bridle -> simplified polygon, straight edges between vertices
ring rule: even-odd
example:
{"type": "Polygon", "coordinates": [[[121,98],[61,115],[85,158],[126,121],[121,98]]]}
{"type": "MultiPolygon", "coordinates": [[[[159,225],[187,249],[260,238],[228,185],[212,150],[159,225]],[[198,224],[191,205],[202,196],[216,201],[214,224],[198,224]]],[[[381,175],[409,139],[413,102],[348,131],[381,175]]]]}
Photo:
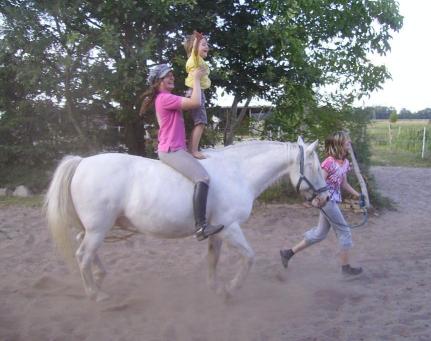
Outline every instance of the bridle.
{"type": "Polygon", "coordinates": [[[314,186],[304,174],[304,161],[305,155],[304,150],[302,145],[298,145],[298,146],[300,150],[300,175],[296,188],[297,193],[299,193],[301,184],[303,180],[307,184],[309,188],[313,193],[311,198],[306,201],[311,201],[317,196],[321,193],[326,191],[329,189],[328,186],[320,187],[322,188],[316,189],[314,186]]]}

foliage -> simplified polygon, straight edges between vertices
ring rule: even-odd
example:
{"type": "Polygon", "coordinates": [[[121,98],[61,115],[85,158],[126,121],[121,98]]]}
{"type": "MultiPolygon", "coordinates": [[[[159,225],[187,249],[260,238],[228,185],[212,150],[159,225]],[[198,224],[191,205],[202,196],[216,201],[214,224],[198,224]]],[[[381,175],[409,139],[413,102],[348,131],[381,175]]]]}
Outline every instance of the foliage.
{"type": "Polygon", "coordinates": [[[390,115],[389,119],[391,123],[396,123],[398,119],[398,115],[397,115],[396,111],[392,111],[390,115]]]}
{"type": "MultiPolygon", "coordinates": [[[[371,53],[385,54],[388,50],[391,34],[401,28],[402,22],[395,0],[362,1],[356,0],[290,1],[262,0],[238,1],[133,0],[63,1],[5,0],[0,5],[1,24],[0,39],[0,128],[2,132],[1,155],[2,165],[14,166],[27,159],[29,167],[51,167],[50,162],[69,152],[87,154],[107,150],[123,150],[143,156],[154,148],[145,144],[143,124],[137,115],[149,67],[155,63],[171,62],[175,69],[179,93],[184,89],[184,66],[186,57],[181,44],[185,35],[196,29],[206,33],[213,48],[209,58],[213,85],[207,93],[210,99],[218,85],[235,98],[232,107],[226,118],[225,143],[230,143],[247,111],[236,109],[241,100],[248,105],[252,97],[260,97],[278,105],[294,107],[294,112],[306,111],[310,99],[316,100],[316,88],[334,84],[350,93],[331,94],[318,100],[322,103],[343,103],[377,88],[389,75],[384,66],[372,65],[366,56],[371,53]],[[120,125],[124,128],[119,135],[112,127],[120,125]],[[36,148],[47,151],[43,156],[36,148]]],[[[155,118],[146,116],[145,123],[150,124],[155,118]]],[[[318,116],[310,116],[315,122],[320,125],[318,116]]]]}
{"type": "Polygon", "coordinates": [[[393,31],[398,31],[402,25],[402,18],[399,14],[397,2],[388,0],[376,1],[317,1],[300,0],[296,1],[248,1],[243,6],[237,5],[231,16],[222,17],[224,31],[211,33],[211,41],[216,47],[216,57],[219,62],[220,84],[229,93],[235,95],[225,137],[225,144],[231,143],[233,134],[244,117],[244,110],[237,115],[237,104],[244,100],[246,108],[252,96],[258,96],[278,105],[283,101],[298,105],[297,110],[302,110],[301,105],[310,98],[316,97],[316,89],[336,84],[335,92],[321,98],[320,101],[335,103],[339,106],[378,88],[389,75],[384,66],[372,64],[366,55],[374,53],[385,54],[389,49],[389,40],[393,31]],[[232,27],[238,28],[235,34],[230,31],[232,27]]]}
{"type": "Polygon", "coordinates": [[[399,114],[399,119],[431,119],[431,108],[427,108],[425,109],[424,109],[414,113],[406,109],[402,109],[399,114]]]}

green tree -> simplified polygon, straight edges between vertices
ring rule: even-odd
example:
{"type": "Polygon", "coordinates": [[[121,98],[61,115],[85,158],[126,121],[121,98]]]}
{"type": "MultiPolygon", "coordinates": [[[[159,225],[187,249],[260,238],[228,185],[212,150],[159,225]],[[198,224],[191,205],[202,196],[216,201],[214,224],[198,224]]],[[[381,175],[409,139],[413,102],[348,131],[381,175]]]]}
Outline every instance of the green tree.
{"type": "Polygon", "coordinates": [[[396,123],[398,119],[398,116],[396,111],[392,111],[390,115],[389,119],[391,123],[396,123]]]}
{"type": "Polygon", "coordinates": [[[386,54],[390,48],[389,41],[393,32],[398,31],[402,25],[402,17],[398,11],[398,4],[392,0],[366,1],[358,0],[320,1],[299,0],[295,1],[248,1],[244,3],[235,3],[228,15],[221,16],[220,25],[211,35],[211,41],[216,50],[215,57],[218,63],[219,78],[216,84],[221,86],[235,98],[227,121],[227,134],[225,134],[225,144],[231,143],[236,129],[245,115],[245,109],[238,114],[237,105],[243,101],[246,109],[252,97],[257,96],[278,105],[287,106],[292,110],[286,111],[284,115],[300,115],[315,101],[331,103],[340,107],[380,87],[389,74],[384,66],[371,64],[368,54],[386,54]],[[315,89],[331,86],[336,90],[318,98],[315,89]]]}
{"type": "Polygon", "coordinates": [[[268,0],[233,1],[223,0],[215,2],[206,1],[156,0],[139,1],[125,0],[120,2],[107,0],[91,1],[46,1],[8,0],[0,5],[2,16],[2,53],[12,53],[19,65],[19,80],[25,88],[26,98],[35,101],[40,98],[55,99],[54,105],[62,110],[76,136],[86,145],[97,145],[90,124],[94,119],[86,114],[93,112],[105,112],[115,116],[126,127],[125,142],[130,153],[143,154],[145,150],[141,121],[137,117],[140,99],[148,69],[153,63],[172,61],[176,71],[180,91],[183,84],[185,56],[181,44],[185,34],[197,29],[207,34],[214,50],[210,58],[213,83],[210,93],[218,85],[235,97],[226,121],[225,144],[231,143],[234,135],[246,112],[237,110],[239,103],[244,102],[246,108],[254,96],[266,99],[282,108],[292,108],[284,115],[295,115],[298,121],[316,101],[331,103],[347,103],[352,99],[377,88],[389,75],[384,67],[371,64],[366,56],[371,53],[385,54],[388,50],[391,34],[400,29],[402,22],[397,3],[392,0],[365,1],[361,0],[284,1],[268,0]],[[338,88],[346,91],[317,98],[315,89],[337,83],[338,88]]]}

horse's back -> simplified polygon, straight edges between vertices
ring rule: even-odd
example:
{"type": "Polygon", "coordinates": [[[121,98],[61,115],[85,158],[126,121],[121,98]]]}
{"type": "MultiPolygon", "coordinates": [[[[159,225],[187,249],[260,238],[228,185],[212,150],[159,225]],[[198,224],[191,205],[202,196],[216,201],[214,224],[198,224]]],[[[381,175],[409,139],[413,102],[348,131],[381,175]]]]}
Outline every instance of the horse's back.
{"type": "Polygon", "coordinates": [[[72,191],[79,189],[81,192],[92,192],[96,193],[100,196],[106,194],[111,197],[115,194],[123,198],[127,197],[136,191],[142,192],[165,184],[169,185],[174,184],[182,187],[191,188],[190,182],[178,173],[169,167],[156,160],[132,155],[116,153],[97,154],[83,159],[77,169],[72,184],[72,191]]]}

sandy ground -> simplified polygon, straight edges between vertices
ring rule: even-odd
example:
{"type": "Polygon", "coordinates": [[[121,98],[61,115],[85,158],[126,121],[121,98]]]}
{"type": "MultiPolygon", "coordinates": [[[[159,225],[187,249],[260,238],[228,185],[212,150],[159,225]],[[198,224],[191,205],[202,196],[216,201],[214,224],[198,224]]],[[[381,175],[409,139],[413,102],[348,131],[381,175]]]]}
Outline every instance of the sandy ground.
{"type": "MultiPolygon", "coordinates": [[[[206,242],[199,243],[192,238],[180,240],[160,240],[140,235],[125,241],[104,244],[100,253],[109,273],[103,288],[112,296],[108,301],[97,304],[86,299],[78,274],[70,274],[62,261],[53,251],[49,234],[39,209],[16,207],[0,208],[0,230],[5,231],[10,239],[0,232],[0,340],[218,340],[392,340],[431,340],[431,211],[428,206],[431,190],[431,169],[377,167],[372,169],[382,193],[395,201],[399,209],[372,216],[366,227],[354,230],[353,264],[364,266],[365,274],[358,279],[346,281],[341,278],[334,235],[292,259],[287,272],[281,267],[278,251],[284,243],[290,245],[300,240],[306,228],[316,223],[318,211],[297,205],[273,205],[256,207],[251,218],[243,227],[245,234],[256,253],[256,262],[243,287],[228,304],[211,292],[206,286],[206,242]]],[[[236,268],[237,256],[224,248],[220,266],[224,278],[232,275],[236,268]]],[[[348,221],[360,221],[359,216],[348,213],[348,221]]]]}

